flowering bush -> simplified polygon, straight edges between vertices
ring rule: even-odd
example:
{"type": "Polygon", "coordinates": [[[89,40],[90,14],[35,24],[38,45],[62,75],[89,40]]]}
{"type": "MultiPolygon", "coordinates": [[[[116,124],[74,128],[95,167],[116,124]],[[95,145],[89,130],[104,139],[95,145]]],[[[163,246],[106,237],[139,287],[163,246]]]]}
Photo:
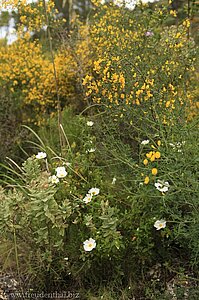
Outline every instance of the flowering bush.
{"type": "Polygon", "coordinates": [[[48,17],[52,17],[53,21],[55,22],[57,21],[53,18],[55,17],[54,2],[51,0],[46,1],[45,6],[44,5],[44,1],[40,0],[36,1],[20,0],[2,0],[0,4],[0,9],[5,9],[9,8],[11,10],[16,10],[19,15],[18,33],[21,34],[23,33],[23,30],[36,31],[40,31],[43,27],[47,25],[46,15],[46,13],[48,17]]]}
{"type": "Polygon", "coordinates": [[[93,72],[84,78],[83,84],[86,88],[86,96],[95,102],[105,104],[109,108],[115,119],[128,118],[130,122],[138,122],[143,119],[148,119],[158,124],[172,124],[179,114],[182,121],[185,114],[185,107],[190,107],[189,93],[191,86],[189,77],[194,70],[194,43],[192,39],[188,39],[187,31],[190,25],[187,19],[178,26],[172,26],[168,28],[163,27],[163,22],[167,19],[168,14],[165,8],[161,9],[157,6],[152,13],[147,7],[138,7],[135,14],[127,10],[123,10],[121,15],[121,8],[110,4],[97,12],[95,16],[95,21],[91,28],[91,35],[95,48],[96,58],[93,64],[93,72]]]}
{"type": "Polygon", "coordinates": [[[58,18],[58,13],[54,7],[54,2],[40,0],[35,3],[31,3],[26,0],[22,1],[10,0],[1,2],[0,8],[11,8],[16,10],[19,16],[19,23],[17,23],[17,34],[18,38],[16,42],[10,45],[1,45],[0,58],[0,86],[6,86],[9,90],[13,97],[17,99],[22,115],[22,122],[26,123],[39,125],[45,122],[49,115],[54,113],[60,104],[61,108],[67,105],[71,105],[76,108],[83,107],[83,98],[81,84],[86,71],[88,70],[92,60],[89,51],[88,27],[77,21],[78,30],[71,34],[71,39],[68,35],[62,28],[62,24],[65,20],[58,18]],[[51,40],[54,32],[59,33],[62,37],[63,43],[58,42],[58,45],[54,45],[51,40]],[[42,31],[46,32],[44,40],[38,40],[34,37],[42,31]],[[51,43],[50,49],[45,46],[51,43]],[[48,35],[50,30],[52,36],[48,35]]]}
{"type": "MultiPolygon", "coordinates": [[[[78,82],[78,70],[79,66],[72,56],[69,49],[64,49],[57,53],[54,61],[57,73],[57,82],[55,81],[53,64],[49,59],[45,58],[40,44],[37,41],[31,42],[28,35],[24,38],[19,40],[11,45],[1,48],[0,59],[1,63],[0,70],[0,85],[6,85],[15,98],[19,98],[19,106],[22,112],[24,122],[40,124],[40,123],[45,121],[45,117],[50,112],[54,112],[57,107],[57,93],[56,86],[58,83],[58,91],[61,103],[61,105],[71,104],[75,107],[77,107],[81,101],[81,96],[76,102],[75,97],[77,92],[78,92],[75,86],[78,82]]],[[[77,44],[77,51],[79,51],[77,44]]]]}
{"type": "MultiPolygon", "coordinates": [[[[196,140],[197,130],[193,130],[193,125],[184,125],[182,137],[178,129],[171,137],[159,136],[157,140],[150,136],[139,141],[139,152],[136,159],[132,157],[131,152],[114,136],[115,144],[110,140],[111,136],[106,135],[104,139],[96,139],[97,130],[94,126],[105,126],[96,118],[92,126],[88,126],[86,118],[74,116],[70,118],[75,123],[76,137],[71,131],[69,127],[65,126],[65,134],[68,138],[68,145],[62,157],[50,147],[43,144],[41,150],[25,161],[22,167],[18,167],[18,178],[14,188],[8,191],[1,189],[0,226],[3,238],[11,243],[17,242],[19,259],[18,263],[20,267],[32,277],[34,284],[43,288],[45,275],[51,283],[51,288],[55,285],[64,288],[63,281],[67,284],[78,279],[83,283],[120,280],[125,277],[135,282],[141,282],[141,276],[151,284],[158,286],[163,278],[165,271],[171,276],[178,254],[186,255],[186,263],[181,259],[181,264],[192,266],[192,271],[197,269],[198,263],[197,251],[198,245],[193,238],[198,235],[198,219],[196,211],[198,195],[197,184],[197,168],[194,163],[197,159],[197,148],[193,146],[196,140]],[[157,263],[161,264],[159,278],[155,279],[148,273],[157,263]],[[93,153],[87,153],[87,143],[92,140],[97,150],[93,153]],[[28,255],[28,263],[32,267],[26,270],[27,258],[20,255],[24,250],[24,246],[28,255]],[[177,150],[171,145],[181,145],[177,150]],[[149,163],[143,164],[146,156],[149,163]],[[28,237],[24,242],[23,236],[28,237]]],[[[146,295],[147,288],[141,291],[132,287],[127,294],[136,293],[146,295]]]]}
{"type": "MultiPolygon", "coordinates": [[[[37,147],[37,154],[30,156],[20,167],[14,163],[13,175],[9,167],[3,181],[4,186],[0,191],[0,228],[3,240],[14,245],[12,253],[17,257],[16,266],[18,270],[28,274],[35,286],[45,288],[48,281],[49,289],[56,287],[62,289],[75,282],[79,286],[98,286],[107,282],[113,282],[128,287],[127,299],[137,296],[152,300],[156,290],[161,292],[175,274],[190,275],[195,284],[198,274],[199,254],[198,243],[199,229],[198,208],[198,184],[197,117],[188,123],[189,106],[196,100],[191,93],[191,77],[194,71],[194,41],[186,35],[190,24],[188,18],[175,27],[165,28],[164,23],[168,18],[167,9],[156,8],[154,12],[141,6],[136,8],[135,14],[112,4],[98,8],[90,27],[82,27],[83,40],[77,40],[75,51],[71,51],[73,45],[65,44],[56,54],[54,60],[57,72],[59,94],[63,105],[79,90],[90,105],[77,117],[68,108],[62,111],[62,125],[57,130],[57,116],[48,119],[45,127],[39,129],[39,135],[33,134],[38,140],[31,143],[37,147]],[[59,135],[60,130],[65,141],[60,145],[59,135]],[[84,51],[90,49],[89,55],[84,51]]],[[[43,113],[56,107],[56,84],[53,80],[53,67],[47,58],[43,56],[40,46],[35,42],[23,38],[13,45],[7,48],[9,55],[3,50],[0,56],[4,66],[0,70],[0,81],[6,83],[13,93],[21,92],[24,105],[29,105],[43,113]],[[15,59],[16,50],[23,53],[22,48],[31,61],[15,59]],[[8,63],[10,58],[13,64],[12,73],[8,63]],[[32,75],[27,67],[27,62],[31,65],[32,75]]],[[[176,18],[176,10],[168,13],[176,18]]]]}

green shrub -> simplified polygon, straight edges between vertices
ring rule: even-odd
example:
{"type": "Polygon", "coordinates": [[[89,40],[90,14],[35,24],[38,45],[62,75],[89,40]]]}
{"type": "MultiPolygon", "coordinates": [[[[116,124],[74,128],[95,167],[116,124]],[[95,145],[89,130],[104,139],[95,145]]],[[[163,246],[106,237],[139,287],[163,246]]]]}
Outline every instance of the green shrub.
{"type": "MultiPolygon", "coordinates": [[[[102,285],[104,280],[129,286],[130,282],[132,295],[136,294],[145,297],[154,289],[159,290],[163,289],[163,283],[183,265],[186,272],[196,272],[198,267],[198,246],[196,238],[198,234],[198,221],[197,210],[198,202],[197,167],[195,163],[197,159],[196,137],[198,135],[195,124],[185,125],[179,130],[179,126],[173,127],[171,135],[147,136],[143,144],[141,139],[136,141],[138,148],[137,155],[132,155],[129,146],[121,141],[121,133],[105,132],[105,123],[97,116],[92,116],[93,126],[88,126],[86,118],[71,115],[66,111],[67,120],[73,120],[74,126],[66,124],[64,134],[68,137],[67,144],[63,156],[59,155],[59,149],[52,150],[52,144],[44,149],[44,143],[41,150],[47,152],[47,158],[39,157],[34,155],[25,161],[16,180],[15,188],[1,192],[0,226],[3,239],[17,245],[18,265],[20,273],[27,273],[36,287],[53,289],[58,288],[65,288],[73,282],[78,285],[86,283],[88,287],[102,285]],[[56,174],[56,167],[64,166],[68,174],[64,173],[57,183],[52,183],[52,176],[56,174]],[[153,185],[159,180],[168,181],[168,185],[164,194],[153,185]],[[90,238],[94,239],[96,243],[91,251],[85,251],[83,243],[90,238]],[[166,227],[158,231],[154,227],[155,222],[162,219],[166,220],[166,227]],[[99,193],[90,200],[86,195],[91,188],[100,188],[99,193]],[[157,169],[157,174],[152,176],[151,169],[157,169]],[[96,150],[89,152],[88,144],[92,140],[90,147],[96,150]],[[99,135],[95,135],[103,130],[104,139],[99,135]],[[148,164],[143,163],[144,159],[148,159],[148,164]],[[155,160],[151,159],[155,151],[155,160]],[[75,143],[75,147],[71,147],[71,143],[75,143]],[[140,286],[136,287],[138,281],[140,286]]],[[[57,139],[57,134],[55,130],[51,137],[57,139]]]]}

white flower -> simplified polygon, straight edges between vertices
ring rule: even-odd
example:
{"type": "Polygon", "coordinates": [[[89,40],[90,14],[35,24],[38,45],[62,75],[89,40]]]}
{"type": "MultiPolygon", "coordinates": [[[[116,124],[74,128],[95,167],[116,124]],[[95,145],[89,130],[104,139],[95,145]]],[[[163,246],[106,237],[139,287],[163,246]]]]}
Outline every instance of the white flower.
{"type": "Polygon", "coordinates": [[[92,195],[91,194],[87,194],[83,199],[83,202],[87,203],[86,204],[90,202],[91,202],[92,198],[92,195]]]}
{"type": "Polygon", "coordinates": [[[90,238],[88,238],[90,239],[83,242],[83,247],[85,251],[92,251],[96,246],[96,241],[94,239],[90,238]]]}
{"type": "Polygon", "coordinates": [[[158,220],[154,223],[154,227],[157,229],[155,230],[159,230],[166,227],[166,221],[164,220],[158,220]]]}
{"type": "Polygon", "coordinates": [[[147,145],[150,141],[148,140],[144,140],[140,143],[143,145],[147,145]]]}
{"type": "Polygon", "coordinates": [[[90,195],[95,196],[99,194],[100,190],[99,188],[91,188],[88,192],[88,194],[92,194],[90,195]]]}
{"type": "Polygon", "coordinates": [[[86,151],[87,153],[91,153],[95,152],[96,149],[95,148],[91,148],[86,151]]]}
{"type": "Polygon", "coordinates": [[[112,185],[114,185],[116,181],[116,178],[114,176],[112,180],[112,185]]]}
{"type": "Polygon", "coordinates": [[[87,121],[87,126],[91,127],[95,124],[94,123],[93,121],[87,121]]]}
{"type": "Polygon", "coordinates": [[[169,143],[169,145],[175,150],[177,150],[177,152],[182,152],[181,146],[182,147],[185,143],[185,141],[181,141],[183,142],[169,143]]]}
{"type": "Polygon", "coordinates": [[[163,181],[158,180],[155,184],[154,184],[157,189],[161,192],[167,192],[169,188],[169,186],[170,186],[168,182],[166,180],[165,182],[163,181]]]}
{"type": "Polygon", "coordinates": [[[64,178],[67,174],[65,167],[58,167],[54,170],[56,171],[56,176],[59,178],[64,178]]]}
{"type": "Polygon", "coordinates": [[[55,175],[53,175],[49,177],[49,181],[54,184],[60,183],[59,182],[59,178],[55,175]]]}
{"type": "Polygon", "coordinates": [[[38,154],[36,156],[37,159],[43,159],[47,157],[47,154],[44,152],[38,152],[38,154]]]}

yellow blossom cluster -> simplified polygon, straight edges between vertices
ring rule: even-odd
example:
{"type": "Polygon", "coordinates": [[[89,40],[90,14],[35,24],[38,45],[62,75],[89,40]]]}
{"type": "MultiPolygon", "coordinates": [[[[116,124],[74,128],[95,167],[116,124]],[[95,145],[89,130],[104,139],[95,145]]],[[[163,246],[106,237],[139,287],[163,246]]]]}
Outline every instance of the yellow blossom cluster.
{"type": "Polygon", "coordinates": [[[54,56],[54,66],[50,55],[46,56],[42,53],[42,48],[38,41],[31,41],[30,37],[27,33],[23,38],[19,39],[14,43],[7,46],[1,47],[0,56],[0,86],[5,84],[17,100],[20,94],[20,104],[23,109],[23,119],[24,121],[38,124],[43,121],[45,117],[45,113],[51,113],[57,108],[57,91],[62,106],[74,103],[77,96],[76,86],[82,81],[82,78],[85,73],[90,61],[86,50],[88,47],[88,42],[86,38],[88,29],[82,28],[82,34],[80,39],[76,44],[75,51],[67,45],[64,45],[54,56]]]}
{"type": "Polygon", "coordinates": [[[32,41],[29,33],[39,31],[45,29],[49,26],[54,29],[61,21],[55,17],[57,14],[53,0],[39,0],[35,2],[31,2],[27,0],[2,0],[0,3],[0,8],[17,10],[19,21],[17,28],[18,41],[8,46],[2,45],[0,53],[0,85],[6,85],[18,102],[23,112],[23,121],[39,124],[45,119],[45,113],[51,113],[56,109],[59,99],[62,106],[73,103],[74,99],[81,98],[79,91],[76,91],[77,85],[81,86],[82,77],[85,75],[85,71],[90,63],[89,52],[88,26],[83,26],[78,23],[79,31],[78,38],[75,44],[71,46],[68,40],[64,41],[63,46],[55,53],[43,53],[42,48],[38,41],[32,41]]]}
{"type": "MultiPolygon", "coordinates": [[[[161,152],[160,154],[159,147],[161,146],[161,142],[159,139],[154,147],[154,145],[151,145],[151,147],[153,150],[154,151],[150,151],[145,154],[146,158],[144,158],[143,162],[144,166],[148,166],[150,162],[152,163],[156,162],[155,167],[154,165],[151,169],[150,167],[150,172],[152,176],[156,176],[158,174],[158,170],[157,165],[158,162],[161,157],[161,152]]],[[[150,174],[148,174],[144,179],[144,184],[146,184],[147,185],[150,181],[150,174]]],[[[142,175],[143,176],[144,176],[143,172],[142,175]]]]}
{"type": "MultiPolygon", "coordinates": [[[[44,58],[41,51],[41,47],[35,42],[30,42],[27,37],[26,39],[20,39],[15,43],[9,46],[2,47],[0,53],[0,84],[3,84],[9,87],[11,93],[17,95],[20,91],[23,101],[22,106],[28,105],[36,111],[40,111],[41,107],[49,103],[50,99],[46,99],[41,88],[38,86],[42,84],[40,80],[43,77],[49,78],[51,73],[50,68],[50,62],[44,58]]],[[[27,118],[24,116],[25,120],[27,118]]],[[[26,110],[23,112],[26,113],[26,110]]]]}
{"type": "Polygon", "coordinates": [[[103,6],[103,14],[100,10],[96,14],[94,23],[91,27],[90,32],[96,58],[93,63],[93,68],[92,72],[86,75],[82,82],[85,88],[86,97],[97,103],[102,103],[107,105],[111,110],[115,107],[120,107],[125,110],[133,109],[138,106],[143,113],[152,115],[154,120],[160,121],[164,124],[172,124],[172,116],[177,115],[186,104],[183,100],[186,99],[183,86],[188,86],[187,73],[193,70],[193,61],[189,50],[193,48],[193,41],[187,37],[187,21],[177,27],[173,26],[169,28],[161,28],[161,22],[157,25],[158,19],[161,20],[163,14],[171,14],[163,9],[161,15],[159,9],[155,10],[150,19],[147,13],[143,15],[143,19],[137,19],[136,14],[129,13],[128,10],[122,9],[113,4],[103,6]]]}
{"type": "MultiPolygon", "coordinates": [[[[162,29],[154,27],[158,18],[162,19],[165,9],[161,15],[159,9],[155,10],[152,17],[147,13],[140,19],[134,14],[113,4],[103,5],[103,9],[98,9],[92,24],[88,26],[79,26],[79,34],[75,45],[70,45],[67,40],[54,56],[54,67],[50,55],[44,56],[38,42],[31,42],[29,34],[19,31],[21,38],[12,45],[1,48],[0,59],[0,84],[6,84],[12,93],[21,92],[24,107],[28,106],[34,110],[36,114],[48,112],[57,107],[57,93],[58,91],[62,105],[75,101],[77,94],[76,88],[79,87],[87,100],[105,104],[110,108],[122,108],[122,113],[118,114],[123,118],[125,111],[137,109],[145,115],[151,115],[154,121],[161,121],[165,124],[172,124],[171,116],[177,114],[184,105],[185,93],[187,98],[189,83],[185,80],[187,72],[193,70],[193,62],[189,55],[189,51],[192,46],[187,37],[188,20],[184,21],[182,25],[162,29]],[[186,85],[186,93],[184,88],[181,87],[186,85]]],[[[6,0],[1,3],[2,7],[9,5],[13,8],[18,8],[21,24],[31,30],[39,30],[46,24],[45,8],[42,0],[37,1],[37,5],[30,5],[27,0],[6,0]]],[[[47,14],[53,14],[54,8],[53,0],[46,1],[47,14]]],[[[102,5],[94,3],[99,7],[102,5]]]]}
{"type": "Polygon", "coordinates": [[[151,162],[154,162],[156,160],[154,159],[158,159],[162,156],[161,155],[159,151],[155,152],[156,151],[151,151],[148,153],[146,153],[146,157],[150,159],[151,162]]]}
{"type": "Polygon", "coordinates": [[[29,32],[32,31],[40,31],[43,27],[48,25],[46,16],[48,16],[48,18],[51,18],[51,22],[56,23],[55,12],[54,5],[55,7],[53,0],[49,0],[44,2],[43,0],[39,0],[36,2],[30,3],[29,1],[25,0],[2,0],[2,2],[0,8],[9,8],[16,9],[19,15],[19,17],[20,25],[18,29],[18,33],[22,34],[25,31],[29,30],[29,32]]]}

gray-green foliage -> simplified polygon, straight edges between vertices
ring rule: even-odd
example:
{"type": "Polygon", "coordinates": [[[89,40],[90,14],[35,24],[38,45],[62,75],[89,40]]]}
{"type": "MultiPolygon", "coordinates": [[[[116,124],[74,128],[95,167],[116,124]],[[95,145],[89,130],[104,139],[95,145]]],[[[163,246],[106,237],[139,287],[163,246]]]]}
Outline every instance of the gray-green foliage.
{"type": "MultiPolygon", "coordinates": [[[[71,173],[66,180],[62,180],[57,186],[49,181],[51,173],[46,169],[54,167],[47,166],[48,162],[44,160],[39,160],[34,155],[26,160],[22,165],[20,177],[16,181],[16,187],[8,190],[1,188],[0,199],[0,228],[3,240],[19,244],[18,251],[20,265],[23,265],[28,260],[29,269],[25,271],[30,276],[37,276],[37,280],[42,280],[37,272],[40,265],[40,272],[44,274],[47,272],[56,272],[60,277],[60,272],[64,272],[66,277],[69,270],[75,274],[81,269],[85,260],[92,262],[92,256],[95,261],[96,259],[93,255],[89,256],[83,249],[83,242],[90,237],[95,238],[98,244],[96,251],[100,254],[103,251],[106,258],[119,249],[121,236],[117,230],[118,221],[116,209],[110,207],[108,202],[104,202],[104,197],[96,196],[96,202],[86,205],[82,200],[83,196],[91,186],[88,185],[86,189],[81,186],[83,184],[75,174],[71,173]],[[24,242],[25,244],[26,254],[22,256],[24,242]],[[69,263],[65,265],[64,258],[69,257],[69,263]],[[13,238],[16,234],[16,240],[13,238]],[[79,192],[77,189],[79,184],[79,192]]],[[[55,282],[55,274],[51,276],[55,282]]],[[[83,273],[85,268],[82,269],[83,273]]]]}
{"type": "Polygon", "coordinates": [[[31,224],[34,234],[36,243],[40,243],[42,245],[49,244],[49,237],[55,245],[60,242],[60,237],[64,235],[63,230],[58,222],[59,218],[60,210],[58,205],[54,197],[56,190],[54,186],[49,183],[49,175],[46,171],[42,172],[40,166],[39,162],[33,158],[29,158],[23,165],[23,171],[25,176],[25,180],[27,192],[28,209],[27,214],[31,224]]]}
{"type": "MultiPolygon", "coordinates": [[[[49,175],[46,171],[42,171],[40,163],[35,157],[30,157],[23,165],[22,169],[23,183],[18,188],[10,189],[9,192],[1,190],[1,194],[0,205],[1,209],[0,216],[0,229],[3,238],[13,241],[13,234],[16,233],[17,241],[19,244],[19,254],[21,258],[20,250],[22,251],[21,247],[25,243],[27,254],[32,252],[29,263],[33,271],[36,266],[38,269],[38,262],[43,266],[44,270],[50,268],[50,263],[52,262],[53,252],[63,249],[63,240],[65,224],[64,225],[65,220],[71,213],[71,209],[70,204],[65,200],[60,206],[55,199],[56,187],[49,183],[49,175]],[[39,261],[34,260],[37,252],[39,261]]],[[[22,265],[27,258],[28,257],[24,257],[24,259],[20,259],[22,265]]]]}

